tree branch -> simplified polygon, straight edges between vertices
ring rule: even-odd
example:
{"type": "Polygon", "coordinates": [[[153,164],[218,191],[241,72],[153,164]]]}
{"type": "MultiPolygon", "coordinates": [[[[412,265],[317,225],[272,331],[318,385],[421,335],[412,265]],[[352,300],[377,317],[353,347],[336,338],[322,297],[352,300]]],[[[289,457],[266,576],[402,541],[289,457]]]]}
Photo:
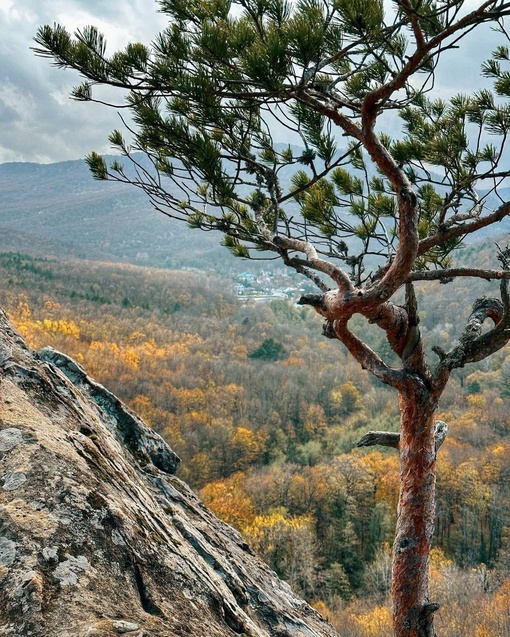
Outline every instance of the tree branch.
{"type": "Polygon", "coordinates": [[[384,446],[399,449],[400,437],[400,432],[369,431],[356,443],[355,447],[380,446],[384,446]]]}
{"type": "Polygon", "coordinates": [[[430,374],[425,359],[425,355],[420,331],[418,326],[419,320],[417,302],[412,282],[407,282],[405,287],[406,301],[406,309],[408,317],[408,326],[404,348],[402,354],[402,360],[404,369],[417,374],[424,379],[428,379],[430,374]]]}
{"type": "Polygon", "coordinates": [[[469,277],[482,278],[488,281],[506,279],[510,279],[510,270],[497,270],[470,268],[450,268],[446,269],[425,271],[416,271],[409,274],[407,281],[433,281],[438,280],[444,283],[450,282],[453,278],[462,277],[469,277]]]}
{"type": "MultiPolygon", "coordinates": [[[[273,244],[278,247],[287,250],[294,250],[305,254],[307,258],[306,266],[314,269],[326,274],[335,282],[342,293],[350,293],[354,289],[352,283],[346,273],[340,268],[328,261],[319,258],[315,247],[309,242],[280,235],[271,236],[267,230],[273,244]]],[[[289,264],[292,265],[292,260],[289,260],[289,264]]]]}
{"type": "Polygon", "coordinates": [[[452,369],[464,367],[466,364],[484,359],[505,346],[510,339],[510,299],[508,291],[508,283],[507,279],[502,279],[500,286],[502,300],[484,297],[476,300],[467,322],[466,327],[456,346],[449,353],[441,352],[441,359],[434,374],[434,385],[438,388],[445,384],[452,369]],[[482,334],[483,323],[489,318],[495,323],[494,327],[482,334]]]}
{"type": "Polygon", "coordinates": [[[386,338],[392,350],[396,353],[399,358],[403,358],[407,340],[409,323],[408,320],[408,315],[405,309],[392,303],[387,302],[379,305],[370,310],[365,309],[360,312],[371,324],[375,324],[386,332],[386,338]]]}
{"type": "MultiPolygon", "coordinates": [[[[400,432],[369,431],[356,443],[355,447],[380,446],[385,446],[397,449],[399,449],[400,439],[400,432]]],[[[443,421],[438,421],[435,421],[434,435],[435,439],[436,452],[443,443],[446,437],[448,429],[448,425],[443,421]]]]}
{"type": "Polygon", "coordinates": [[[418,251],[418,256],[422,255],[437,245],[443,244],[455,238],[463,237],[476,231],[500,221],[510,214],[510,201],[499,207],[495,212],[487,216],[478,218],[469,223],[465,223],[454,227],[447,228],[443,227],[436,233],[420,241],[418,251]]]}
{"type": "Polygon", "coordinates": [[[418,51],[424,48],[426,43],[425,42],[424,35],[418,20],[417,12],[413,9],[408,0],[400,0],[399,5],[401,6],[408,17],[411,23],[418,51]]]}
{"type": "MultiPolygon", "coordinates": [[[[424,243],[418,241],[417,221],[417,201],[409,180],[404,172],[396,163],[374,132],[374,125],[382,103],[396,91],[404,87],[407,80],[418,68],[430,51],[440,46],[447,37],[472,25],[484,20],[484,13],[495,1],[487,1],[480,7],[444,30],[425,44],[421,38],[417,45],[417,49],[403,69],[390,81],[367,94],[363,102],[361,131],[365,147],[374,162],[388,178],[396,193],[399,210],[399,241],[396,255],[384,275],[369,289],[368,294],[375,295],[384,300],[389,299],[407,277],[417,256],[428,250],[434,243],[424,249],[424,243]]],[[[450,235],[454,238],[484,226],[484,220],[479,220],[440,233],[441,244],[447,241],[450,235]]],[[[507,7],[500,6],[499,11],[504,11],[507,7]]],[[[501,218],[508,213],[504,211],[501,218]]]]}
{"type": "Polygon", "coordinates": [[[384,383],[398,389],[402,385],[403,379],[403,373],[399,370],[393,369],[386,365],[382,360],[367,344],[362,341],[352,332],[348,328],[347,324],[348,318],[337,319],[333,323],[333,330],[337,337],[347,348],[351,354],[363,369],[367,369],[384,383]]]}
{"type": "Polygon", "coordinates": [[[351,119],[338,110],[339,106],[332,98],[324,99],[324,94],[315,95],[309,90],[301,90],[295,95],[295,99],[308,106],[316,112],[325,116],[339,126],[349,136],[363,143],[363,137],[361,129],[359,125],[351,119]]]}
{"type": "Polygon", "coordinates": [[[374,121],[382,103],[396,91],[404,87],[406,82],[419,68],[423,61],[430,52],[439,47],[449,37],[471,26],[490,20],[494,20],[497,16],[502,17],[508,14],[510,7],[509,3],[503,3],[496,0],[487,0],[478,8],[444,29],[426,43],[418,35],[416,50],[401,71],[393,77],[391,81],[377,88],[365,97],[364,109],[374,121]],[[498,12],[488,12],[487,8],[499,4],[498,12]]]}

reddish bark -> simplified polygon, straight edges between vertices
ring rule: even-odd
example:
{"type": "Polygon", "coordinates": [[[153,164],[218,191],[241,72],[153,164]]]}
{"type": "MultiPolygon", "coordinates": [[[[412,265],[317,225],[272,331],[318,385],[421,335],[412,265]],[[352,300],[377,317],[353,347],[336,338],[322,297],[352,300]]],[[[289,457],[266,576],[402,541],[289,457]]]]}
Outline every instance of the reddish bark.
{"type": "Polygon", "coordinates": [[[355,290],[344,293],[340,290],[332,290],[320,295],[307,295],[299,302],[312,305],[327,321],[327,335],[339,339],[361,366],[398,391],[401,416],[401,429],[398,442],[400,457],[400,493],[394,551],[392,586],[394,637],[434,637],[433,616],[439,605],[429,601],[428,594],[429,559],[435,519],[436,443],[434,413],[440,396],[448,380],[451,370],[468,362],[482,358],[504,346],[510,337],[510,297],[507,290],[507,285],[504,281],[501,288],[502,300],[484,298],[476,301],[463,334],[451,352],[441,354],[439,363],[432,374],[428,367],[418,326],[417,305],[412,284],[407,284],[405,308],[379,301],[374,296],[355,290]],[[391,368],[361,339],[349,329],[348,322],[353,313],[359,313],[385,331],[388,342],[401,359],[403,366],[399,369],[391,368]],[[491,330],[483,332],[482,326],[488,318],[496,324],[491,330]]]}
{"type": "Polygon", "coordinates": [[[401,416],[401,432],[398,446],[401,464],[399,505],[394,550],[392,585],[394,637],[434,637],[433,614],[439,605],[430,603],[428,597],[429,556],[434,528],[435,511],[436,451],[434,410],[449,373],[444,374],[443,382],[433,382],[425,361],[423,346],[416,319],[416,300],[411,286],[407,286],[405,309],[387,302],[381,304],[357,295],[347,298],[334,291],[321,296],[312,303],[319,312],[327,318],[334,334],[348,349],[353,357],[365,368],[398,390],[401,416]],[[403,365],[401,370],[392,369],[372,350],[348,328],[348,319],[352,312],[352,307],[385,330],[388,341],[401,358],[403,365]]]}
{"type": "Polygon", "coordinates": [[[395,637],[432,637],[434,633],[432,624],[433,612],[438,607],[429,603],[428,591],[429,556],[434,528],[435,509],[436,455],[433,417],[435,400],[419,381],[411,381],[412,389],[401,393],[399,397],[401,413],[400,464],[400,491],[393,559],[392,591],[394,632],[395,637]]]}

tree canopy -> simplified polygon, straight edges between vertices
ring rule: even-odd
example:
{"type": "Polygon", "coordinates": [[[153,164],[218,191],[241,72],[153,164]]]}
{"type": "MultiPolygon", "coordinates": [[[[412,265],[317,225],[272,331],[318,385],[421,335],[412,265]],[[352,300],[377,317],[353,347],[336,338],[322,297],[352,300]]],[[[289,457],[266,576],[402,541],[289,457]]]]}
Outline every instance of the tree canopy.
{"type": "Polygon", "coordinates": [[[355,284],[374,288],[374,267],[386,264],[385,288],[397,272],[395,254],[404,250],[399,239],[399,213],[407,192],[418,198],[418,217],[412,267],[419,270],[431,265],[448,266],[447,256],[465,235],[505,216],[506,208],[480,219],[486,200],[505,172],[497,173],[502,154],[486,135],[506,136],[510,122],[509,106],[496,98],[509,95],[510,87],[502,62],[508,59],[508,48],[501,45],[483,67],[484,74],[495,79],[494,93],[485,90],[447,100],[433,98],[434,74],[441,55],[478,24],[497,21],[508,12],[507,2],[486,2],[473,12],[463,12],[465,2],[395,1],[388,7],[378,0],[320,1],[245,1],[160,2],[161,10],[169,15],[170,23],[149,48],[137,42],[108,57],[105,38],[93,27],[86,27],[73,37],[61,26],[41,28],[36,38],[39,54],[52,56],[59,66],[77,68],[87,79],[72,92],[77,100],[91,101],[97,84],[106,84],[128,90],[123,106],[130,109],[135,125],[129,143],[118,129],[110,135],[111,144],[135,163],[136,177],[115,160],[110,166],[94,152],[87,158],[95,176],[131,181],[145,190],[159,209],[196,227],[224,231],[226,245],[237,255],[248,256],[252,247],[277,252],[289,264],[317,281],[316,272],[342,278],[337,263],[347,265],[355,284]],[[386,111],[399,112],[404,133],[396,139],[375,129],[378,118],[386,111]],[[275,143],[275,131],[284,129],[302,142],[299,149],[275,143]],[[152,161],[152,171],[131,154],[142,150],[152,161]]]}
{"type": "MultiPolygon", "coordinates": [[[[129,142],[120,130],[112,131],[109,142],[132,163],[131,169],[118,160],[108,163],[94,151],[86,158],[96,178],[126,181],[144,189],[157,209],[194,227],[224,232],[224,243],[236,256],[254,256],[254,249],[278,254],[285,263],[311,279],[325,293],[333,285],[349,296],[348,315],[360,312],[372,321],[374,311],[408,281],[470,275],[501,279],[501,272],[451,269],[449,256],[466,236],[506,217],[510,209],[503,201],[494,210],[489,205],[507,173],[499,168],[510,121],[510,107],[504,100],[510,91],[505,63],[510,53],[502,43],[481,70],[494,81],[494,91],[484,89],[448,100],[434,97],[434,77],[442,55],[483,22],[496,24],[504,42],[506,33],[502,20],[510,9],[510,3],[492,0],[468,12],[463,1],[397,0],[388,5],[379,0],[319,1],[254,0],[233,2],[216,1],[160,2],[161,11],[169,15],[169,27],[157,36],[150,47],[135,42],[109,57],[104,36],[90,25],[72,36],[61,26],[44,26],[38,31],[36,54],[52,57],[58,66],[76,68],[86,80],[72,91],[76,100],[95,101],[96,84],[123,88],[133,124],[127,123],[129,142]],[[403,133],[394,139],[377,126],[383,113],[399,113],[403,133]],[[300,148],[275,142],[276,132],[284,130],[300,141],[300,148]],[[142,151],[149,165],[135,152],[142,151]]],[[[463,365],[476,355],[466,353],[449,360],[448,367],[463,365]]],[[[387,383],[391,378],[372,359],[370,367],[387,383]]],[[[324,295],[320,302],[326,315],[324,295]]]]}

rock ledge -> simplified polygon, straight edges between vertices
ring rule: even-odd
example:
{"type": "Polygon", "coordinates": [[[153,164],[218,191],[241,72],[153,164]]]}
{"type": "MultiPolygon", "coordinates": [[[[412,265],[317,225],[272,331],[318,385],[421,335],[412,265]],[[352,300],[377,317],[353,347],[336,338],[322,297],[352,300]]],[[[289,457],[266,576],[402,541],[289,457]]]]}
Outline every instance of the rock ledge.
{"type": "Polygon", "coordinates": [[[174,475],[179,459],[163,440],[117,398],[93,379],[75,361],[47,347],[38,354],[28,348],[0,309],[0,637],[38,637],[208,637],[241,635],[247,637],[335,637],[335,631],[253,554],[238,532],[217,519],[199,500],[189,487],[174,475]]]}

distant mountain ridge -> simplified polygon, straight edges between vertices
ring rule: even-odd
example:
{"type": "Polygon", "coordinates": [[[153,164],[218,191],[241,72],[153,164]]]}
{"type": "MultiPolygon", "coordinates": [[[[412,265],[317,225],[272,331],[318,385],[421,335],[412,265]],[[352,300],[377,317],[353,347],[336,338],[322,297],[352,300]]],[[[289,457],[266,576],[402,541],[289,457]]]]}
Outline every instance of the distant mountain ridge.
{"type": "Polygon", "coordinates": [[[202,234],[200,242],[196,242],[196,233],[181,223],[171,220],[154,210],[144,193],[128,185],[94,180],[83,159],[52,164],[16,163],[0,164],[0,250],[17,250],[45,256],[68,256],[125,262],[162,267],[178,267],[187,266],[206,267],[219,259],[233,259],[226,250],[219,245],[220,235],[202,234]]]}
{"type": "MultiPolygon", "coordinates": [[[[94,180],[84,160],[75,160],[49,164],[23,163],[0,163],[0,251],[19,251],[39,256],[72,257],[114,261],[167,268],[196,267],[238,271],[246,266],[242,261],[231,256],[225,248],[220,246],[221,233],[200,233],[198,241],[197,231],[154,210],[145,194],[138,189],[128,185],[94,180]]],[[[510,231],[510,220],[506,219],[496,226],[485,229],[476,234],[475,239],[487,238],[510,231]]],[[[510,189],[503,189],[500,194],[503,200],[510,199],[510,189]]],[[[493,195],[490,201],[495,208],[500,204],[493,195]]],[[[286,171],[285,178],[290,178],[290,172],[286,171]]]]}

